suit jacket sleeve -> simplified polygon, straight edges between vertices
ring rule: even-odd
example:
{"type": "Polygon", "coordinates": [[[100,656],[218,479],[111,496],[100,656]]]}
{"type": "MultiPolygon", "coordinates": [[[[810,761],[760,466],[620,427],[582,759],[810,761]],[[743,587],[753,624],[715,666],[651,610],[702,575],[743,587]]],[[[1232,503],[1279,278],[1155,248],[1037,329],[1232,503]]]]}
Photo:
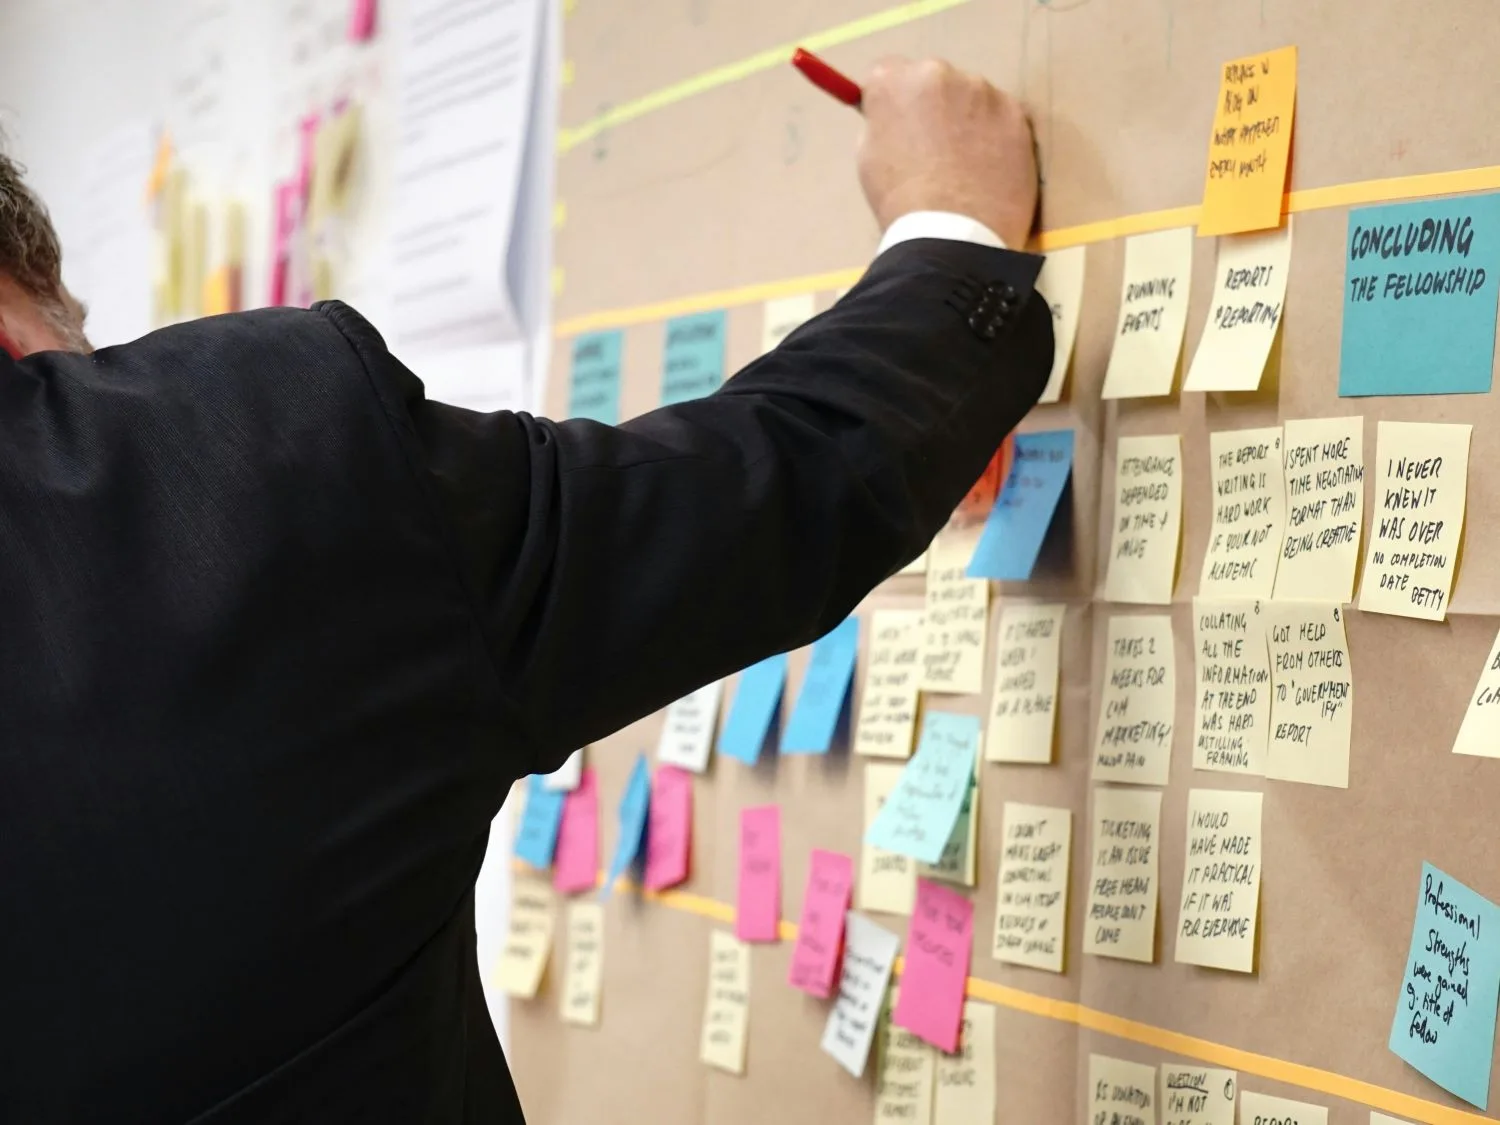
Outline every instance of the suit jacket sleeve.
{"type": "Polygon", "coordinates": [[[1007,434],[1037,401],[1054,358],[1050,312],[1033,287],[1040,259],[963,243],[917,239],[883,253],[853,292],[706,398],[652,412],[614,428],[581,419],[556,423],[520,414],[481,415],[423,400],[418,382],[389,357],[435,502],[444,512],[519,749],[516,774],[554,769],[567,753],[756,660],[809,643],[843,619],[873,587],[926,547],[1007,434]]]}

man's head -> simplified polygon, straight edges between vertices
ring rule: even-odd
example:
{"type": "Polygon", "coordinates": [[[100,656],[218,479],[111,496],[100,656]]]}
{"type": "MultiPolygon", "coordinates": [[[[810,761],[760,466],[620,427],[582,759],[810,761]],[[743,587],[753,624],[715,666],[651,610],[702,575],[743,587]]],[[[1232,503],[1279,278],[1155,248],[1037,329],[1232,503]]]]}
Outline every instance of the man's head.
{"type": "Polygon", "coordinates": [[[0,152],[0,349],[17,357],[43,350],[91,351],[83,331],[84,309],[67,291],[61,279],[61,247],[45,207],[22,180],[22,168],[0,152]]]}

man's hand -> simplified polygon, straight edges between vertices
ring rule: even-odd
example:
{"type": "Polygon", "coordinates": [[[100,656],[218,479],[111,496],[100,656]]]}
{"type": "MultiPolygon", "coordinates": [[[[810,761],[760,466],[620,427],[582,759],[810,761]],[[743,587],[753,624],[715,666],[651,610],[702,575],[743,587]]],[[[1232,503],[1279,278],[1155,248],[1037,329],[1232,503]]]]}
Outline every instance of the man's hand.
{"type": "Polygon", "coordinates": [[[945,211],[959,213],[987,225],[1012,249],[1021,249],[1030,234],[1037,201],[1037,172],[1030,124],[1019,103],[984,80],[935,59],[917,62],[896,58],[879,62],[863,88],[863,109],[866,125],[858,157],[861,184],[882,230],[902,215],[914,211],[945,211]]]}

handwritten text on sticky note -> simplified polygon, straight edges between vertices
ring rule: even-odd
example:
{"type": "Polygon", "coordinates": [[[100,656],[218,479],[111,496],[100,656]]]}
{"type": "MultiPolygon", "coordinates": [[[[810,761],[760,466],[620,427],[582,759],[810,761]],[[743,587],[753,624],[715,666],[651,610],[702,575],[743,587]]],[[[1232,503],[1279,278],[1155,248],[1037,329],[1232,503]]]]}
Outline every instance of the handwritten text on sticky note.
{"type": "Polygon", "coordinates": [[[772,942],[777,940],[780,909],[780,808],[776,804],[742,809],[740,819],[739,872],[736,917],[736,935],[742,942],[772,942]]]}
{"type": "Polygon", "coordinates": [[[1271,598],[1286,521],[1281,426],[1262,429],[1214,432],[1210,434],[1213,493],[1213,520],[1200,578],[1199,596],[1271,598]]]}
{"type": "Polygon", "coordinates": [[[1106,399],[1161,396],[1171,393],[1180,355],[1188,309],[1194,239],[1191,227],[1132,236],[1126,240],[1124,273],[1116,331],[1101,395],[1106,399]]]}
{"type": "Polygon", "coordinates": [[[995,926],[992,956],[997,960],[1060,973],[1064,967],[1071,830],[1071,810],[1005,802],[1003,817],[1003,841],[997,891],[995,926]]]}
{"type": "Polygon", "coordinates": [[[1184,383],[1185,391],[1254,391],[1259,387],[1283,314],[1292,245],[1292,225],[1290,220],[1279,230],[1227,237],[1220,241],[1215,288],[1208,318],[1184,383]]]}
{"type": "Polygon", "coordinates": [[[1259,230],[1276,226],[1280,220],[1293,128],[1296,88],[1297,48],[1291,46],[1225,63],[1223,68],[1211,135],[1199,234],[1210,235],[1259,230]]]}
{"type": "Polygon", "coordinates": [[[1187,842],[1175,955],[1176,961],[1247,973],[1252,972],[1261,875],[1261,792],[1192,789],[1189,793],[1187,842]]]}
{"type": "Polygon", "coordinates": [[[1347,603],[1352,597],[1362,529],[1364,488],[1363,417],[1290,420],[1284,425],[1284,470],[1287,498],[1287,524],[1276,576],[1274,598],[1347,603]]]}
{"type": "Polygon", "coordinates": [[[961,893],[919,877],[915,904],[908,934],[902,992],[894,1011],[894,1022],[949,1054],[957,1049],[972,944],[973,903],[961,893]]]}
{"type": "Polygon", "coordinates": [[[833,987],[853,881],[852,862],[848,856],[820,849],[812,849],[796,942],[792,955],[789,980],[791,986],[826,999],[833,987]]]}
{"type": "Polygon", "coordinates": [[[1265,604],[1273,684],[1271,725],[1266,774],[1268,778],[1347,788],[1353,700],[1352,671],[1341,606],[1293,602],[1265,604]]]}
{"type": "Polygon", "coordinates": [[[1096,788],[1094,793],[1092,859],[1088,912],[1084,930],[1084,952],[1144,962],[1154,962],[1155,921],[1157,912],[1161,791],[1157,790],[1096,788]]]}
{"type": "Polygon", "coordinates": [[[1123,436],[1118,440],[1112,533],[1104,597],[1111,601],[1144,604],[1170,604],[1174,585],[1181,525],[1181,444],[1179,434],[1151,436],[1123,436]]]}
{"type": "Polygon", "coordinates": [[[871,642],[854,739],[856,752],[865,755],[906,759],[911,754],[918,698],[918,670],[920,665],[922,614],[920,610],[877,610],[871,618],[871,642]]]}
{"type": "Polygon", "coordinates": [[[899,935],[883,928],[859,914],[850,911],[845,918],[845,942],[837,999],[830,1011],[820,1047],[856,1078],[862,1077],[877,1024],[881,1017],[892,966],[899,944],[899,935]]]}
{"type": "Polygon", "coordinates": [[[979,738],[979,719],[975,716],[933,711],[924,716],[921,739],[914,757],[907,763],[894,790],[865,837],[870,844],[929,863],[939,862],[973,781],[979,738]]]}
{"type": "Polygon", "coordinates": [[[660,766],[653,779],[649,806],[645,884],[648,889],[659,890],[674,886],[687,879],[690,861],[692,818],[692,776],[676,767],[660,766]]]}
{"type": "Polygon", "coordinates": [[[1096,730],[1093,779],[1138,784],[1165,785],[1169,774],[1175,719],[1175,653],[1170,614],[1138,615],[1116,614],[1109,619],[1101,701],[1096,730]]]}
{"type": "Polygon", "coordinates": [[[1061,634],[1066,607],[1062,605],[1006,604],[999,626],[992,705],[986,730],[985,755],[986,761],[1044,763],[1052,759],[1057,703],[1061,634]]]}
{"type": "Polygon", "coordinates": [[[1265,776],[1269,740],[1272,690],[1266,614],[1260,601],[1196,598],[1193,605],[1196,682],[1196,728],[1193,747],[1193,768],[1265,776]]]}

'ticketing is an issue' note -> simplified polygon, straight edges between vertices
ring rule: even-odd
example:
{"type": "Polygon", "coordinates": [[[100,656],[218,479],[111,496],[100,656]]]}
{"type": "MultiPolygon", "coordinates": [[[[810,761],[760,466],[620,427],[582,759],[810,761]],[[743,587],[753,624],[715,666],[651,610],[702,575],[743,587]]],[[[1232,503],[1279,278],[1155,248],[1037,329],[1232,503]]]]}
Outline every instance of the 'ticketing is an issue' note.
{"type": "Polygon", "coordinates": [[[1155,923],[1157,911],[1161,791],[1155,789],[1094,789],[1092,857],[1088,911],[1084,932],[1084,952],[1143,962],[1154,962],[1155,923]]]}

